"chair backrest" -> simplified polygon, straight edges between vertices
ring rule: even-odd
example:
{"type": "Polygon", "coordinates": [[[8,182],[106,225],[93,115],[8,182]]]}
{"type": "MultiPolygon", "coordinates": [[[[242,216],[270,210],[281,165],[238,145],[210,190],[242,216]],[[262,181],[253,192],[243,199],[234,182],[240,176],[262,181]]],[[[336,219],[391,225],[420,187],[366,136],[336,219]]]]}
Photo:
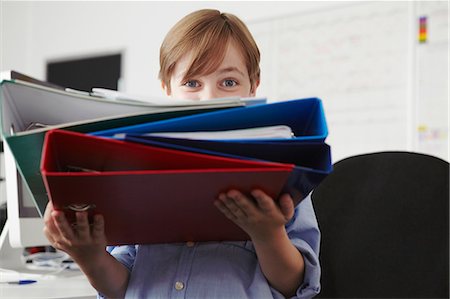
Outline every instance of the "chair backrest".
{"type": "Polygon", "coordinates": [[[380,152],[351,157],[335,163],[334,170],[315,190],[312,195],[313,202],[322,235],[320,259],[322,270],[322,291],[317,298],[448,298],[449,294],[449,162],[427,155],[408,152],[380,152]]]}

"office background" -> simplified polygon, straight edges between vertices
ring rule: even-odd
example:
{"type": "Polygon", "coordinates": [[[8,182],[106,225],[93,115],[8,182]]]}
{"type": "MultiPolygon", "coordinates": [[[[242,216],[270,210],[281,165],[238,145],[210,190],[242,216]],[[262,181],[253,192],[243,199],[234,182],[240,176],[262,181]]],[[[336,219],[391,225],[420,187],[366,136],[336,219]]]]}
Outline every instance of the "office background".
{"type": "MultiPolygon", "coordinates": [[[[48,64],[102,56],[120,55],[121,77],[117,85],[121,91],[139,95],[164,96],[157,78],[159,67],[159,47],[167,31],[182,17],[188,13],[201,8],[214,8],[235,14],[247,23],[262,52],[262,81],[257,96],[267,96],[271,102],[297,98],[318,97],[323,100],[329,128],[328,142],[332,147],[333,162],[353,155],[386,150],[405,150],[430,154],[448,161],[449,95],[449,26],[448,1],[376,1],[324,2],[320,1],[258,2],[151,2],[85,1],[19,2],[1,0],[0,8],[0,71],[12,69],[46,81],[48,64]]],[[[54,287],[50,281],[41,287],[57,295],[59,291],[89,289],[86,281],[80,277],[80,285],[54,287]]],[[[0,180],[0,205],[6,202],[4,184],[0,180]]],[[[4,173],[4,165],[0,158],[0,179],[4,173]]],[[[29,290],[36,297],[39,293],[33,289],[29,290]]]]}
{"type": "Polygon", "coordinates": [[[214,8],[235,14],[245,21],[254,35],[262,53],[262,81],[257,96],[267,96],[271,102],[295,98],[318,97],[323,99],[330,132],[328,142],[332,147],[334,162],[355,154],[387,150],[407,150],[428,153],[448,161],[448,69],[449,65],[448,46],[448,1],[440,1],[320,2],[296,1],[282,2],[124,2],[109,1],[91,2],[17,2],[1,1],[1,70],[13,69],[41,79],[46,79],[47,63],[106,55],[121,54],[121,78],[118,84],[119,90],[133,94],[163,96],[157,76],[159,68],[159,47],[166,33],[174,23],[189,12],[202,8],[214,8]]]}

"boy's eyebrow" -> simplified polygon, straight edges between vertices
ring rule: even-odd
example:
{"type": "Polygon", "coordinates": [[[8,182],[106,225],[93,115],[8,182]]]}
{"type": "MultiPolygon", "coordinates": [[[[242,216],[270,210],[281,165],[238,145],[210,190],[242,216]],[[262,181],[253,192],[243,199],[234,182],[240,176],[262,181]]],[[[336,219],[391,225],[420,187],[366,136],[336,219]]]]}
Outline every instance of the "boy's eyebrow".
{"type": "Polygon", "coordinates": [[[243,76],[245,76],[245,75],[241,70],[236,67],[225,67],[227,68],[219,69],[218,72],[220,74],[232,72],[237,72],[243,76]]]}
{"type": "MultiPolygon", "coordinates": [[[[233,72],[238,72],[240,75],[245,76],[244,72],[242,72],[239,68],[235,67],[224,67],[226,68],[219,69],[216,71],[220,74],[228,73],[233,72]]],[[[185,70],[181,71],[174,77],[178,80],[182,80],[186,77],[184,77],[187,71],[185,70]]]]}

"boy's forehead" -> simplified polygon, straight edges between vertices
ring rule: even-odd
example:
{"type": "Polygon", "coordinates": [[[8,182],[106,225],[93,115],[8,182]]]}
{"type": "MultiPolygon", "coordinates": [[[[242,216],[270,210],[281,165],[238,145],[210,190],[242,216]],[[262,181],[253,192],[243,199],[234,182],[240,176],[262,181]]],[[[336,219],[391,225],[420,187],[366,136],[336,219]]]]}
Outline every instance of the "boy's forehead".
{"type": "Polygon", "coordinates": [[[173,75],[176,79],[183,79],[188,70],[189,64],[191,60],[192,54],[193,56],[192,52],[191,52],[184,55],[176,62],[173,75]]]}
{"type": "MultiPolygon", "coordinates": [[[[224,55],[219,55],[219,53],[215,53],[211,59],[217,59],[222,58],[222,60],[218,63],[214,69],[209,70],[208,74],[216,72],[222,73],[233,72],[237,72],[243,75],[247,75],[247,69],[245,61],[242,53],[234,43],[229,43],[226,48],[224,55]]],[[[175,79],[180,80],[184,79],[190,67],[192,67],[191,63],[195,58],[192,50],[184,55],[176,62],[173,74],[172,75],[175,79]]],[[[206,71],[205,73],[195,75],[207,75],[206,71]]]]}

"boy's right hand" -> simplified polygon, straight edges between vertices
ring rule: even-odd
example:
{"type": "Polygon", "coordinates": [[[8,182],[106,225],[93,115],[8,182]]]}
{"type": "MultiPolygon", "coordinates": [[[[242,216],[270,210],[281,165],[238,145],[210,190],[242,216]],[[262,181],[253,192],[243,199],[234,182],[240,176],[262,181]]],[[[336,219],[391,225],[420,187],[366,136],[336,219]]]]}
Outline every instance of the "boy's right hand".
{"type": "Polygon", "coordinates": [[[54,247],[67,253],[78,263],[85,261],[89,261],[104,253],[107,244],[104,229],[104,220],[102,215],[95,215],[93,224],[89,225],[87,212],[76,212],[76,225],[72,227],[69,223],[63,212],[54,209],[50,200],[45,210],[44,219],[45,224],[44,233],[52,245],[54,247]]]}
{"type": "Polygon", "coordinates": [[[48,202],[44,216],[45,225],[44,233],[54,247],[68,253],[81,269],[87,277],[92,285],[95,289],[109,298],[123,298],[126,291],[130,274],[127,268],[106,251],[106,247],[107,243],[104,231],[104,220],[102,215],[95,215],[93,224],[89,225],[87,212],[76,212],[76,225],[72,227],[62,211],[54,210],[52,203],[48,202]]]}

